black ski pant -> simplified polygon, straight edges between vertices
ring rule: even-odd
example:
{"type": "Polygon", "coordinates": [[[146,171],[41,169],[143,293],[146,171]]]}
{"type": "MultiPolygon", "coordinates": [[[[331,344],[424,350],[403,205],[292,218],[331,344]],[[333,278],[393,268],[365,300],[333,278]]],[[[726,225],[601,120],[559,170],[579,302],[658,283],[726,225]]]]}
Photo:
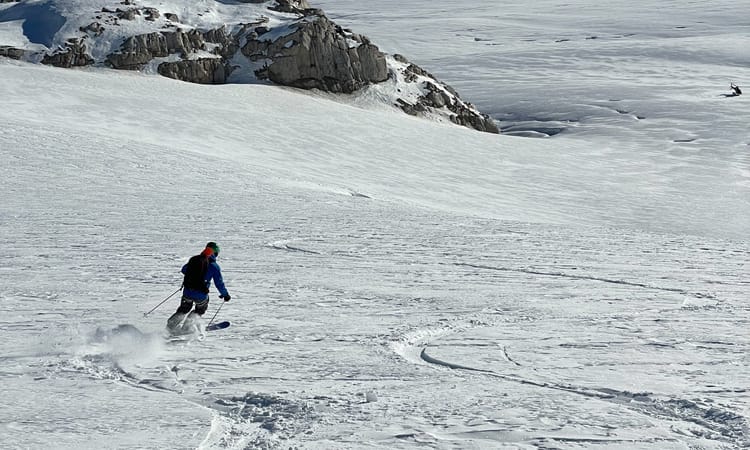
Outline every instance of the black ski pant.
{"type": "Polygon", "coordinates": [[[207,297],[205,300],[197,300],[184,296],[181,298],[181,302],[175,314],[186,314],[190,312],[193,307],[193,304],[195,304],[195,313],[202,316],[206,311],[208,306],[209,300],[207,297]]]}
{"type": "Polygon", "coordinates": [[[195,309],[193,313],[202,316],[206,311],[208,307],[209,299],[202,300],[198,300],[183,296],[181,299],[181,303],[176,311],[168,320],[167,324],[170,329],[175,329],[180,325],[187,314],[191,312],[195,303],[195,309]]]}

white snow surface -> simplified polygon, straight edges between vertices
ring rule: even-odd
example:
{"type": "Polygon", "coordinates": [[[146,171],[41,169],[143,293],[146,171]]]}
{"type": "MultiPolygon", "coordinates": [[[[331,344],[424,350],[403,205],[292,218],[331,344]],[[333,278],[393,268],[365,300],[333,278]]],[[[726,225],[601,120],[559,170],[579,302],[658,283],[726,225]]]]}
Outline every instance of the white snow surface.
{"type": "Polygon", "coordinates": [[[486,134],[409,117],[377,106],[375,90],[352,99],[263,85],[197,86],[151,75],[97,69],[65,70],[0,59],[0,157],[2,277],[0,440],[5,448],[171,448],[232,449],[259,448],[516,448],[729,449],[750,447],[749,283],[750,165],[747,97],[727,97],[729,80],[744,86],[750,78],[746,24],[730,2],[545,2],[530,7],[510,2],[348,2],[332,0],[317,3],[337,22],[369,37],[386,51],[403,54],[458,89],[463,98],[492,113],[508,131],[537,136],[552,128],[565,130],[546,139],[486,134]],[[214,292],[205,320],[231,320],[230,328],[173,342],[164,337],[164,323],[180,301],[176,295],[147,317],[143,315],[180,287],[180,267],[210,239],[221,244],[220,262],[232,300],[222,305],[214,292]]]}

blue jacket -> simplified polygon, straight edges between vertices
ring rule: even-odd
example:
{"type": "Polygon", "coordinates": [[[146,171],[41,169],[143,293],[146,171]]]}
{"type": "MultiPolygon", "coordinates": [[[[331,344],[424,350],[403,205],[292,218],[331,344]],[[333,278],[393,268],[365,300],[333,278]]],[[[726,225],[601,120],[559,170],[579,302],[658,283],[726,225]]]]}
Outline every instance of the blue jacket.
{"type": "MultiPolygon", "coordinates": [[[[210,288],[212,279],[221,296],[229,295],[224,283],[220,268],[216,260],[215,256],[210,256],[205,278],[206,288],[210,288]]],[[[185,288],[183,292],[183,296],[196,300],[201,301],[208,299],[208,294],[194,289],[185,288]]],[[[182,267],[181,272],[185,275],[187,268],[187,263],[182,267]]]]}

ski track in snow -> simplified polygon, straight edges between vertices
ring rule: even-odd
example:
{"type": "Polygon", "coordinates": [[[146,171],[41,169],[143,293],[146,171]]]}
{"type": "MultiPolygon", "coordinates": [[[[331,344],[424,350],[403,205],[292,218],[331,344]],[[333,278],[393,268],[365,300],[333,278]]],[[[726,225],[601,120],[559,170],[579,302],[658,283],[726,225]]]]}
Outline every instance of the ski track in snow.
{"type": "Polygon", "coordinates": [[[689,292],[682,289],[659,286],[654,286],[638,282],[603,278],[589,275],[578,275],[560,272],[546,272],[530,269],[526,269],[499,267],[478,264],[464,263],[454,263],[458,266],[471,267],[469,268],[525,273],[535,275],[583,280],[599,281],[605,283],[624,285],[668,292],[672,292],[690,296],[700,299],[707,298],[705,299],[717,300],[713,295],[706,293],[689,292]]]}
{"type": "MultiPolygon", "coordinates": [[[[645,392],[641,393],[622,391],[605,388],[588,389],[583,387],[535,381],[530,379],[495,372],[454,363],[432,357],[428,352],[428,347],[423,347],[420,352],[420,358],[427,363],[456,370],[463,370],[480,373],[486,376],[545,389],[552,389],[568,392],[585,397],[597,399],[617,404],[643,414],[670,421],[691,423],[700,426],[704,431],[689,431],[694,436],[700,436],[713,440],[717,440],[743,447],[750,446],[750,437],[747,419],[742,415],[705,403],[682,399],[663,399],[652,393],[645,392]]],[[[568,439],[558,439],[564,442],[568,439]]]]}

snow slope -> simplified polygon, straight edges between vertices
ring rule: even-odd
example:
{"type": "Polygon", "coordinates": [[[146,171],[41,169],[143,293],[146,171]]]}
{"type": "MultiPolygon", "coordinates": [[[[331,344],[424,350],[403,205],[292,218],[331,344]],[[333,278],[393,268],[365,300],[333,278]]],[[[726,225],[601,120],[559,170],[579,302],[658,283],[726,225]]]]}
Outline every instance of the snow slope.
{"type": "MultiPolygon", "coordinates": [[[[65,70],[0,60],[0,156],[5,162],[0,169],[0,242],[5,251],[0,270],[6,287],[0,294],[6,312],[1,319],[3,404],[0,410],[0,440],[6,448],[560,448],[742,448],[749,445],[748,310],[748,162],[737,120],[746,98],[706,98],[702,105],[718,118],[698,142],[666,144],[649,131],[593,120],[548,139],[494,136],[420,120],[372,107],[364,96],[347,105],[337,98],[262,85],[197,86],[148,75],[96,70],[65,70]],[[181,265],[210,239],[222,244],[220,261],[233,299],[218,311],[217,320],[232,320],[231,327],[198,340],[167,342],[162,335],[164,322],[178,303],[175,298],[146,318],[142,315],[179,287],[181,265]]],[[[696,129],[697,99],[667,96],[664,120],[683,130],[696,129]]],[[[651,87],[632,84],[632,96],[647,105],[651,87]]],[[[423,15],[437,22],[444,13],[422,2],[423,15]]],[[[472,102],[500,102],[475,90],[472,102]]],[[[569,87],[576,77],[552,67],[569,87]]],[[[540,112],[553,104],[529,96],[540,112]]],[[[213,298],[207,322],[220,305],[213,298]]],[[[708,46],[720,42],[712,34],[703,41],[708,46]]]]}

